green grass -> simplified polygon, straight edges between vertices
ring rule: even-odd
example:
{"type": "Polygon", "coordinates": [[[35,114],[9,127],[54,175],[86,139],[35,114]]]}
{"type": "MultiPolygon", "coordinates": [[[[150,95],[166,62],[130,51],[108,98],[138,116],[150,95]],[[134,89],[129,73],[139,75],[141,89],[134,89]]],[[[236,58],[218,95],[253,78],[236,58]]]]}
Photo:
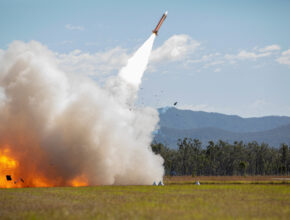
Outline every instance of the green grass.
{"type": "Polygon", "coordinates": [[[290,219],[290,184],[202,184],[198,186],[191,184],[184,184],[180,185],[174,184],[163,186],[106,186],[84,187],[29,188],[15,189],[0,189],[0,219],[72,219],[186,219],[247,219],[251,218],[260,219],[290,219]]]}

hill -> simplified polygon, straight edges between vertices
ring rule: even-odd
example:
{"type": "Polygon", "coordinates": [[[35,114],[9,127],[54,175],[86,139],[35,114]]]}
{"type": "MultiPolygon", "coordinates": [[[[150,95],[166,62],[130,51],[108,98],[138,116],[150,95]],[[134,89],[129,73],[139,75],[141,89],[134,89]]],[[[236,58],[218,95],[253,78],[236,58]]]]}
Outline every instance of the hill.
{"type": "Polygon", "coordinates": [[[160,118],[159,129],[155,136],[155,141],[167,144],[172,148],[176,148],[177,139],[186,137],[191,138],[198,138],[205,146],[209,140],[216,141],[221,140],[231,142],[238,141],[251,142],[249,141],[265,142],[272,146],[279,146],[282,142],[289,144],[290,142],[290,117],[282,116],[271,116],[256,118],[244,118],[233,115],[228,115],[217,113],[210,113],[198,111],[185,110],[181,110],[174,108],[161,108],[163,109],[158,109],[160,118]]]}

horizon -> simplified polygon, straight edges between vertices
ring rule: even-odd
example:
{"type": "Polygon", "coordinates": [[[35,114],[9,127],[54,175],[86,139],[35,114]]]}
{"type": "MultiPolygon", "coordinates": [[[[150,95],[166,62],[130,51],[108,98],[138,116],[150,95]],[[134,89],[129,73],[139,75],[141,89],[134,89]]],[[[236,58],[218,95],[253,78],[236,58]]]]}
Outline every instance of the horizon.
{"type": "MultiPolygon", "coordinates": [[[[244,119],[257,118],[274,117],[286,117],[290,118],[290,116],[282,115],[268,115],[253,117],[245,117],[235,114],[229,114],[218,112],[213,112],[200,110],[186,109],[184,107],[184,109],[176,107],[170,106],[166,106],[162,107],[158,107],[156,108],[157,110],[162,109],[166,109],[166,108],[170,109],[171,108],[183,111],[188,111],[197,112],[208,113],[219,114],[229,116],[236,116],[244,119]]],[[[167,109],[165,112],[161,112],[164,113],[166,113],[167,109]]]]}

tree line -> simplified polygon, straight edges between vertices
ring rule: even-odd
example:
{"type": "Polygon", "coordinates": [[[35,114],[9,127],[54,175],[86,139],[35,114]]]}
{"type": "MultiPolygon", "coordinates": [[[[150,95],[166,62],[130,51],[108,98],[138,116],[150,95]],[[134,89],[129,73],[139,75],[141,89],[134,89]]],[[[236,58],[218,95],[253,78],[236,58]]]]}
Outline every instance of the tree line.
{"type": "Polygon", "coordinates": [[[209,141],[207,147],[202,147],[202,143],[197,139],[184,138],[183,140],[179,139],[177,144],[178,148],[176,149],[171,149],[163,144],[161,143],[152,143],[151,147],[154,153],[161,155],[164,159],[165,175],[191,175],[195,176],[204,175],[285,175],[290,174],[290,149],[287,144],[281,144],[279,148],[270,147],[267,143],[262,143],[260,144],[254,141],[249,143],[235,142],[232,144],[225,142],[221,140],[215,143],[213,141],[209,141]]]}

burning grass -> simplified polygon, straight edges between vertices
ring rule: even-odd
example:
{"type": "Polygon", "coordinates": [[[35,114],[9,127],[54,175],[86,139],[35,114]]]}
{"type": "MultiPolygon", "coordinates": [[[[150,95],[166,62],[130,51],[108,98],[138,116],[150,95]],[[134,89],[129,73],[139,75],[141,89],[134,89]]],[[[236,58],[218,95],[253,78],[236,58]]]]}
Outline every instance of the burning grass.
{"type": "MultiPolygon", "coordinates": [[[[10,149],[9,145],[3,147],[3,149],[0,148],[0,188],[13,188],[36,187],[42,187],[65,186],[88,186],[87,178],[83,175],[78,176],[68,181],[64,182],[62,178],[53,178],[53,176],[49,177],[44,176],[42,173],[38,172],[37,168],[33,164],[28,162],[26,163],[20,160],[24,166],[20,166],[19,159],[17,159],[18,154],[13,155],[13,152],[11,152],[11,148],[10,149]]],[[[50,173],[54,173],[54,167],[48,167],[50,173]]]]}
{"type": "MultiPolygon", "coordinates": [[[[201,179],[201,185],[197,186],[192,184],[175,184],[163,186],[111,186],[77,187],[33,188],[11,189],[0,189],[0,208],[1,206],[0,218],[5,218],[56,219],[68,218],[85,219],[95,218],[104,219],[128,219],[132,218],[145,219],[151,219],[152,217],[158,219],[226,219],[247,218],[266,219],[289,219],[290,213],[290,188],[288,184],[226,184],[203,184],[201,179]]],[[[169,184],[169,179],[165,181],[169,184]]]]}

